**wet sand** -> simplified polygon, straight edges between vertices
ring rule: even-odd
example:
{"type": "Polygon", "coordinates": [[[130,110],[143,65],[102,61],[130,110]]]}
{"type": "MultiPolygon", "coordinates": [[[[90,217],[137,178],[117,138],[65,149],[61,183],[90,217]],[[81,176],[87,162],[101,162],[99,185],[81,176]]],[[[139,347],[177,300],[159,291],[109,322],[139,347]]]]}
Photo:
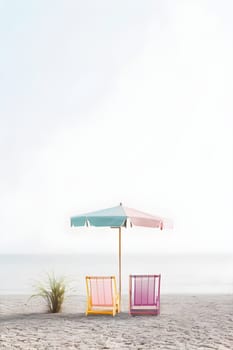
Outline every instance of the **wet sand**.
{"type": "Polygon", "coordinates": [[[129,316],[127,311],[128,301],[127,297],[123,297],[122,304],[122,312],[114,317],[102,315],[85,316],[85,297],[70,296],[66,299],[62,313],[58,314],[47,314],[44,303],[39,299],[32,299],[28,302],[28,296],[6,296],[0,295],[0,349],[25,349],[29,350],[62,349],[152,349],[171,349],[180,350],[185,349],[189,350],[196,349],[214,349],[218,350],[233,349],[233,295],[167,295],[161,297],[161,314],[157,316],[129,316]]]}

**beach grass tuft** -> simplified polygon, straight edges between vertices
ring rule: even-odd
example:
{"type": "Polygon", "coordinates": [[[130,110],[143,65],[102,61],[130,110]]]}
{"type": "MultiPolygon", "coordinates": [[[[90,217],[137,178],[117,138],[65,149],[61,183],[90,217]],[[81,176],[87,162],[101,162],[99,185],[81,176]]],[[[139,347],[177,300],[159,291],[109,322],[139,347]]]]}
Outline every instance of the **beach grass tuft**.
{"type": "Polygon", "coordinates": [[[40,297],[44,299],[48,307],[48,311],[51,313],[57,313],[61,312],[62,307],[64,300],[65,294],[67,290],[67,285],[64,277],[57,277],[56,278],[54,274],[49,274],[48,273],[47,278],[44,282],[40,282],[36,285],[35,290],[36,293],[31,296],[30,299],[34,297],[40,297]]]}

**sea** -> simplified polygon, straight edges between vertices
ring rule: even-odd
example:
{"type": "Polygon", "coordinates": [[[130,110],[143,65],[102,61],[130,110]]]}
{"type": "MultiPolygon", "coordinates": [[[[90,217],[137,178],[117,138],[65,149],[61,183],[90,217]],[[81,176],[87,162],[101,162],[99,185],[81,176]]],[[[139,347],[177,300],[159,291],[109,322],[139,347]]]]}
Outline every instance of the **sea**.
{"type": "MultiPolygon", "coordinates": [[[[145,255],[139,254],[127,254],[122,256],[122,294],[128,294],[129,274],[161,274],[161,294],[233,294],[233,255],[212,254],[210,255],[202,254],[149,254],[145,255]]],[[[34,293],[36,288],[40,282],[45,283],[49,275],[53,275],[57,278],[65,278],[69,293],[72,294],[85,295],[85,276],[89,275],[92,276],[113,275],[118,276],[118,256],[113,254],[88,254],[80,253],[71,255],[57,255],[53,254],[41,255],[0,255],[0,294],[4,295],[17,294],[21,294],[30,295],[34,293]]]]}

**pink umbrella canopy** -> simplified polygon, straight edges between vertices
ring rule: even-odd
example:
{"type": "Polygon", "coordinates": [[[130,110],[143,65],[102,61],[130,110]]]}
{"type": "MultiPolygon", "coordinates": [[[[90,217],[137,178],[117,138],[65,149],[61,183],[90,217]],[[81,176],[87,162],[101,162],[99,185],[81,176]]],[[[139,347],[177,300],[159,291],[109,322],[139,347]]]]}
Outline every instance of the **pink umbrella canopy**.
{"type": "Polygon", "coordinates": [[[124,207],[126,214],[129,219],[131,225],[138,226],[156,228],[160,228],[161,230],[166,227],[167,228],[172,227],[172,223],[167,219],[149,214],[142,212],[138,210],[126,207],[124,207]]]}

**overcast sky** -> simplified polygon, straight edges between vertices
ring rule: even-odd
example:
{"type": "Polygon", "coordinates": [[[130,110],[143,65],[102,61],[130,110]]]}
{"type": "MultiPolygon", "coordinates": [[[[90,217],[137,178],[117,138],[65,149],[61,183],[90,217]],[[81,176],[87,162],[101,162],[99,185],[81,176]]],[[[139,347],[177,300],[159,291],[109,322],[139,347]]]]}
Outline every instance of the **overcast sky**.
{"type": "Polygon", "coordinates": [[[90,251],[116,251],[117,234],[114,230],[69,228],[69,216],[118,205],[121,201],[127,206],[153,214],[173,218],[175,229],[167,231],[138,228],[125,230],[123,236],[123,252],[233,252],[233,72],[233,4],[231,0],[156,1],[142,0],[94,1],[60,0],[52,1],[0,0],[0,191],[0,253],[72,253],[90,251]]]}

